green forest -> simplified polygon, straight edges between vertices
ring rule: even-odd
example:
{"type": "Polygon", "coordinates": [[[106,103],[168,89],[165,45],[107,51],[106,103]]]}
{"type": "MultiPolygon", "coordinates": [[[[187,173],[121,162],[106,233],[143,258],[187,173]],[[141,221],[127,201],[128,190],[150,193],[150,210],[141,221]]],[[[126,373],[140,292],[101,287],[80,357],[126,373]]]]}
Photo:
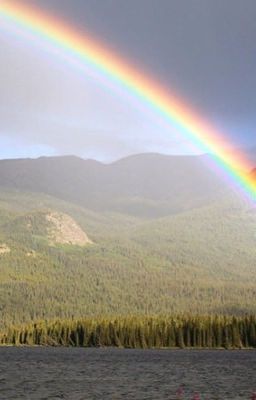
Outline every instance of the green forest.
{"type": "Polygon", "coordinates": [[[236,202],[226,201],[219,204],[152,220],[111,213],[97,213],[51,197],[40,194],[1,191],[0,203],[0,331],[14,325],[28,324],[40,320],[66,319],[88,317],[109,316],[181,314],[202,315],[231,315],[242,316],[246,313],[255,314],[256,281],[255,270],[256,248],[255,244],[256,216],[249,208],[236,202]],[[51,223],[45,218],[50,209],[64,213],[74,218],[94,243],[86,246],[61,244],[51,245],[47,233],[51,223]]]}
{"type": "Polygon", "coordinates": [[[0,344],[5,345],[34,345],[90,347],[112,346],[126,348],[221,348],[229,349],[234,348],[256,348],[256,316],[239,317],[213,316],[207,316],[147,317],[129,317],[101,318],[94,319],[90,318],[75,320],[58,320],[51,322],[45,321],[19,327],[11,327],[0,335],[0,344]]]}

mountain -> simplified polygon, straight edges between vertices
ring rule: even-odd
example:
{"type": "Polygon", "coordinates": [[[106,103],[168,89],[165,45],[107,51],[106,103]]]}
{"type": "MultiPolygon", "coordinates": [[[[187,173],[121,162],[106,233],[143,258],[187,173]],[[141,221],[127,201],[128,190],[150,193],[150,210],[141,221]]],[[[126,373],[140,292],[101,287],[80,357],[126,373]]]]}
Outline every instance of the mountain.
{"type": "Polygon", "coordinates": [[[0,299],[1,327],[43,319],[65,318],[92,315],[162,314],[173,313],[209,313],[242,314],[246,312],[255,312],[256,281],[255,272],[256,248],[255,244],[256,216],[254,208],[226,187],[224,182],[209,168],[206,157],[174,157],[152,154],[134,156],[106,165],[91,160],[85,161],[76,157],[42,158],[35,160],[9,160],[0,162],[0,299]]]}
{"type": "Polygon", "coordinates": [[[91,160],[84,160],[73,156],[59,157],[44,157],[37,159],[25,159],[0,161],[0,187],[8,189],[14,189],[22,191],[45,193],[63,200],[72,202],[95,211],[108,211],[124,213],[130,215],[149,217],[158,217],[205,205],[220,198],[226,191],[226,185],[209,166],[206,156],[167,156],[156,154],[141,154],[143,155],[132,156],[107,165],[91,160]]]}

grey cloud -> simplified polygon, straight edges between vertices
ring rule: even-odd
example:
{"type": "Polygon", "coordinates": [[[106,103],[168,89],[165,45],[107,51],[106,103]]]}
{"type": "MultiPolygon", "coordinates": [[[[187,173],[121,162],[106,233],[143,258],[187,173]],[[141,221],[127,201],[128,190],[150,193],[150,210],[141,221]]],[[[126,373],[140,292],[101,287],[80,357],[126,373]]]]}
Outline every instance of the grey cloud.
{"type": "MultiPolygon", "coordinates": [[[[217,125],[234,141],[246,143],[255,142],[256,104],[256,54],[255,49],[256,27],[256,2],[251,0],[73,0],[32,0],[27,2],[47,9],[58,17],[67,19],[79,29],[86,29],[116,51],[163,83],[170,90],[176,92],[208,119],[217,125]]],[[[145,114],[127,99],[110,91],[92,78],[73,69],[65,60],[52,55],[21,38],[13,36],[2,28],[0,32],[0,139],[7,136],[30,146],[36,145],[45,146],[57,153],[94,154],[106,159],[136,152],[160,150],[174,153],[190,151],[188,142],[172,128],[168,129],[158,124],[151,112],[145,114]]]]}

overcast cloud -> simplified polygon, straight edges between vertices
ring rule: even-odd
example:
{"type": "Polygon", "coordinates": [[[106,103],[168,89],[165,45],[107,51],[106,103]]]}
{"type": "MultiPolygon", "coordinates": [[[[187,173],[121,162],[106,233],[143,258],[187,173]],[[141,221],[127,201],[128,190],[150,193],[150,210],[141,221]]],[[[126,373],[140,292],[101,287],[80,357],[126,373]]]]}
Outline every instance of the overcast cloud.
{"type": "MultiPolygon", "coordinates": [[[[64,18],[79,29],[85,29],[136,65],[152,74],[170,90],[176,92],[208,120],[225,132],[234,145],[255,144],[256,102],[256,23],[256,2],[251,0],[62,0],[26,1],[46,9],[60,18],[64,18]]],[[[174,128],[164,126],[152,112],[143,112],[134,101],[105,87],[89,74],[83,73],[72,66],[60,56],[49,53],[42,47],[16,34],[13,28],[0,19],[0,157],[36,156],[42,154],[73,154],[108,161],[129,154],[147,151],[181,154],[195,151],[174,128]]]]}

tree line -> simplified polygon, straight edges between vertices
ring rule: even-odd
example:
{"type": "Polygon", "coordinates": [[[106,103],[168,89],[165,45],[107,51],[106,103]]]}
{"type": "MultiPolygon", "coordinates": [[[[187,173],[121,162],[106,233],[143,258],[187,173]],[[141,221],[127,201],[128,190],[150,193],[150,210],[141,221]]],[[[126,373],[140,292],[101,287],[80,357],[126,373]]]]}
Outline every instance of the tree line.
{"type": "Polygon", "coordinates": [[[90,347],[110,346],[128,348],[212,348],[256,348],[256,316],[248,315],[242,317],[230,316],[183,316],[170,317],[158,316],[153,317],[145,316],[116,317],[112,318],[108,317],[47,321],[41,321],[29,325],[9,327],[6,331],[0,334],[0,345],[36,345],[90,347]]]}

